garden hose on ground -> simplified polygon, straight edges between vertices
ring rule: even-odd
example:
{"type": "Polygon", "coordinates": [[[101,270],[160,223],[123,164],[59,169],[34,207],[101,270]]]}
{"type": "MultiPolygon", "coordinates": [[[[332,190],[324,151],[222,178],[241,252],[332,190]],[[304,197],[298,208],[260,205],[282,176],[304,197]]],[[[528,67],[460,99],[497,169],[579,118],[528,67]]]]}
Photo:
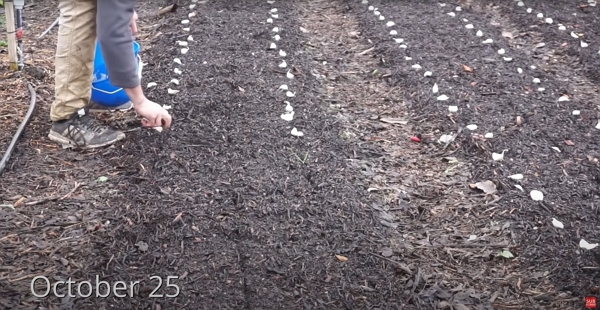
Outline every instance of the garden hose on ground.
{"type": "Polygon", "coordinates": [[[25,127],[28,123],[33,113],[36,103],[36,93],[34,88],[32,84],[28,83],[27,85],[31,96],[30,103],[28,110],[23,120],[19,126],[9,145],[0,162],[0,176],[6,165],[15,147],[18,140],[23,132],[25,127]]]}

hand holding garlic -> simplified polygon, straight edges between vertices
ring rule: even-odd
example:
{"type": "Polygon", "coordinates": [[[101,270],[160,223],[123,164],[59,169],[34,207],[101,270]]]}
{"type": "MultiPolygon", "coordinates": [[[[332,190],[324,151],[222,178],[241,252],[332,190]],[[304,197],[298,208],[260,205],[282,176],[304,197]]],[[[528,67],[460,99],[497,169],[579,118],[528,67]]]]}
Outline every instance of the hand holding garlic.
{"type": "Polygon", "coordinates": [[[167,129],[171,126],[172,118],[166,109],[154,102],[149,100],[147,98],[138,104],[134,103],[134,108],[137,114],[142,117],[142,125],[145,127],[162,127],[163,129],[167,129]]]}

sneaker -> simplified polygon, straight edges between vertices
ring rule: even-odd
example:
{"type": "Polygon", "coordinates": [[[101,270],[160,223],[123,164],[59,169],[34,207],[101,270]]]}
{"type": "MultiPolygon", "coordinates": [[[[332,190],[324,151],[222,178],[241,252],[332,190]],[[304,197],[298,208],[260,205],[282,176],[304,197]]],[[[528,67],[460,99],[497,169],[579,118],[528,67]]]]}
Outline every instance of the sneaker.
{"type": "Polygon", "coordinates": [[[54,122],[48,136],[50,140],[54,141],[66,147],[91,148],[95,148],[107,146],[125,138],[125,134],[110,127],[97,124],[95,119],[91,118],[85,110],[81,109],[78,113],[73,115],[70,119],[62,121],[54,122]]]}
{"type": "Polygon", "coordinates": [[[131,101],[129,101],[119,106],[113,107],[109,107],[90,101],[89,106],[89,112],[101,112],[118,111],[116,110],[123,111],[127,111],[133,108],[133,105],[131,101]]]}

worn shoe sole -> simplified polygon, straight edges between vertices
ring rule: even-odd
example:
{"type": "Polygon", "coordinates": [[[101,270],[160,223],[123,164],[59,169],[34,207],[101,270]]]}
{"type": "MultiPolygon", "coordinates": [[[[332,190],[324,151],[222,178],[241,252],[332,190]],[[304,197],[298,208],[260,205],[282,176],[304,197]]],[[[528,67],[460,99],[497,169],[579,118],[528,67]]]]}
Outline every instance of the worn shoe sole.
{"type": "Polygon", "coordinates": [[[82,146],[76,145],[73,141],[62,135],[56,132],[51,130],[48,136],[49,139],[59,144],[60,144],[64,147],[70,147],[88,149],[98,148],[108,146],[113,144],[125,138],[126,137],[125,133],[121,133],[113,139],[100,144],[89,144],[82,146]]]}

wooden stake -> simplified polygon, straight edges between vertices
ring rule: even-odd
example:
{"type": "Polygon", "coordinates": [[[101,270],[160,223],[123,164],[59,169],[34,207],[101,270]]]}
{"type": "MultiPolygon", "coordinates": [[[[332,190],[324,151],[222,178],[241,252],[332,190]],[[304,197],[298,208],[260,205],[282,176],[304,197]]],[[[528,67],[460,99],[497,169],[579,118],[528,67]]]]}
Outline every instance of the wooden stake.
{"type": "Polygon", "coordinates": [[[7,40],[9,57],[9,67],[11,71],[18,71],[18,66],[17,45],[16,34],[15,13],[14,4],[12,0],[6,1],[4,3],[6,19],[7,36],[7,40]]]}

